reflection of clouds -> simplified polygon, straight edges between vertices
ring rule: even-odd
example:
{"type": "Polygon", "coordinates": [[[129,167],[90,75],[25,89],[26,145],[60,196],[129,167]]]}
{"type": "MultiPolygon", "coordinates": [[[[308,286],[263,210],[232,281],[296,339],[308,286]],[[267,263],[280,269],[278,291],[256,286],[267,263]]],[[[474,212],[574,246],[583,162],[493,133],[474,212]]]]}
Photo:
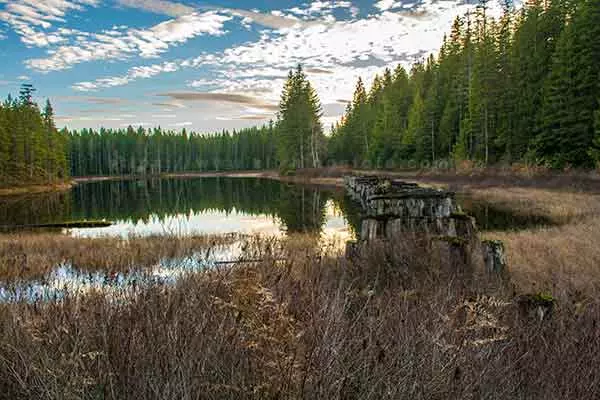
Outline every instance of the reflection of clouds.
{"type": "MultiPolygon", "coordinates": [[[[117,221],[114,225],[103,228],[95,228],[75,229],[71,230],[71,234],[78,237],[101,237],[105,236],[114,237],[146,236],[159,235],[175,235],[182,236],[204,234],[226,234],[230,233],[257,234],[269,236],[281,236],[286,234],[286,228],[284,224],[279,218],[269,215],[252,215],[241,212],[234,208],[229,212],[214,210],[196,213],[192,212],[168,217],[162,219],[155,215],[151,216],[147,221],[128,222],[124,221],[117,221]]],[[[320,235],[324,238],[340,237],[346,240],[351,240],[353,235],[347,221],[342,212],[333,200],[329,200],[325,205],[325,221],[320,235]]]]}
{"type": "Polygon", "coordinates": [[[230,244],[212,247],[209,252],[204,251],[198,252],[186,257],[163,259],[150,268],[133,268],[126,272],[117,272],[106,270],[91,272],[82,271],[67,262],[56,266],[50,273],[41,280],[21,281],[8,285],[0,284],[0,302],[5,303],[24,301],[59,301],[68,296],[82,296],[92,293],[104,294],[112,299],[132,299],[142,290],[152,285],[165,285],[174,284],[179,279],[187,274],[198,272],[208,267],[213,267],[217,262],[237,260],[243,255],[242,243],[237,241],[230,244]]]}
{"type": "Polygon", "coordinates": [[[167,234],[184,236],[198,234],[223,234],[232,233],[259,234],[277,236],[284,234],[285,228],[279,220],[269,215],[249,215],[234,209],[230,212],[213,210],[200,213],[179,214],[161,219],[154,215],[149,218],[147,222],[142,221],[132,222],[118,221],[112,226],[103,228],[77,229],[72,229],[72,235],[79,237],[91,237],[114,236],[126,237],[131,236],[145,236],[167,234]]]}

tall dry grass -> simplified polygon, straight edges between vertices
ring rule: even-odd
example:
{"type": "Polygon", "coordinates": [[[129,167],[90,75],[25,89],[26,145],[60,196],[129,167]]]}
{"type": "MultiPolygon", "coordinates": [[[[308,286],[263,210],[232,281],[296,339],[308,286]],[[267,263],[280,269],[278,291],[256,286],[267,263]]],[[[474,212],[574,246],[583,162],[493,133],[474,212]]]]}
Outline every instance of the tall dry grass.
{"type": "Polygon", "coordinates": [[[327,256],[312,240],[298,241],[254,239],[246,251],[264,261],[187,275],[174,287],[151,286],[126,304],[101,295],[65,299],[62,303],[0,305],[0,397],[10,399],[259,399],[268,398],[387,399],[595,399],[600,390],[600,331],[598,325],[600,304],[596,298],[579,307],[561,301],[550,319],[542,321],[521,313],[513,297],[511,285],[497,276],[482,274],[471,264],[449,266],[446,258],[414,245],[375,246],[362,257],[353,260],[327,256]],[[282,248],[287,261],[277,261],[273,255],[282,248]]]}
{"type": "Polygon", "coordinates": [[[579,298],[578,303],[589,297],[597,296],[600,288],[600,213],[600,196],[591,193],[519,188],[480,188],[470,191],[473,197],[482,199],[497,206],[511,209],[514,213],[541,215],[554,222],[555,226],[534,228],[520,231],[496,232],[487,232],[486,236],[503,241],[506,247],[512,280],[520,292],[548,292],[565,299],[579,298]]]}
{"type": "Polygon", "coordinates": [[[149,267],[166,258],[177,258],[191,255],[195,252],[209,249],[217,246],[229,244],[240,239],[241,235],[209,235],[177,237],[158,236],[121,238],[112,237],[98,238],[80,238],[51,233],[41,234],[24,233],[18,234],[0,235],[0,280],[5,281],[23,280],[41,278],[62,262],[68,261],[78,268],[87,271],[96,271],[121,272],[133,268],[149,267]]]}

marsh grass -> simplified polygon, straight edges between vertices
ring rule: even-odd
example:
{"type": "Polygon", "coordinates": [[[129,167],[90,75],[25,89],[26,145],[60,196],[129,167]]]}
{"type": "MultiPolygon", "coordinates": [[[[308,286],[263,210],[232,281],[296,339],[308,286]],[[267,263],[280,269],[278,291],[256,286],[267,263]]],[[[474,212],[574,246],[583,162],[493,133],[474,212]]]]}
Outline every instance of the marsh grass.
{"type": "MultiPolygon", "coordinates": [[[[8,399],[212,399],[315,398],[338,399],[530,399],[595,399],[600,388],[600,332],[596,323],[600,315],[600,304],[594,297],[579,307],[561,298],[551,318],[544,321],[521,314],[514,300],[512,284],[495,275],[487,275],[469,263],[450,266],[446,258],[429,250],[424,243],[375,244],[356,259],[330,256],[310,238],[290,240],[255,237],[246,243],[246,258],[262,260],[185,275],[175,286],[150,285],[130,302],[119,302],[100,294],[66,298],[60,302],[0,305],[0,397],[8,399]]],[[[79,254],[89,245],[81,238],[72,242],[54,239],[59,256],[79,254]]],[[[166,238],[135,244],[144,250],[162,248],[161,252],[180,251],[166,238]]],[[[115,259],[101,264],[113,266],[128,260],[117,249],[115,259]]],[[[42,238],[29,238],[28,249],[42,248],[42,238]]],[[[95,257],[112,258],[106,246],[103,253],[94,253],[95,257]]]]}
{"type": "Polygon", "coordinates": [[[98,238],[80,238],[48,233],[35,234],[31,233],[23,234],[0,235],[0,280],[4,281],[33,279],[45,276],[60,263],[67,262],[84,271],[96,271],[119,272],[126,271],[134,267],[149,267],[161,260],[189,256],[196,252],[233,243],[241,239],[241,235],[163,236],[117,238],[112,237],[98,238]]]}
{"type": "MultiPolygon", "coordinates": [[[[428,241],[375,244],[356,259],[341,258],[338,245],[325,244],[312,235],[283,238],[244,237],[244,260],[257,260],[185,274],[172,286],[151,284],[127,301],[117,301],[104,293],[68,296],[59,302],[0,304],[0,399],[304,399],[597,399],[600,392],[600,220],[600,201],[591,193],[558,191],[547,188],[496,188],[473,185],[470,193],[496,205],[550,217],[558,225],[515,232],[486,232],[486,237],[503,240],[508,253],[509,273],[501,276],[483,273],[476,257],[451,264],[447,253],[429,248],[428,241]],[[542,319],[520,299],[553,299],[550,316],[542,319]]],[[[87,239],[45,234],[0,236],[0,276],[8,280],[43,275],[59,261],[73,260],[74,265],[97,270],[126,270],[132,265],[151,265],[161,258],[183,256],[239,238],[200,237],[192,238],[163,237],[122,239],[87,239]]]]}
{"type": "Polygon", "coordinates": [[[520,292],[548,291],[555,294],[563,299],[596,296],[600,289],[600,211],[600,196],[589,193],[560,191],[543,189],[505,188],[481,188],[470,191],[471,196],[524,215],[528,213],[545,216],[556,224],[552,226],[540,227],[518,231],[496,232],[487,232],[484,236],[504,241],[511,273],[511,278],[520,292]]]}

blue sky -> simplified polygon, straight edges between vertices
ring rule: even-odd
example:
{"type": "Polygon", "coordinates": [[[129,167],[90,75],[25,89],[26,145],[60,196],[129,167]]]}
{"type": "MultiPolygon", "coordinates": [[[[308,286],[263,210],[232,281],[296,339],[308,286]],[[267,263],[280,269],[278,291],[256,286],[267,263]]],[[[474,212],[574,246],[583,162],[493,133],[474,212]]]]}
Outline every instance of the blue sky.
{"type": "Polygon", "coordinates": [[[38,90],[39,100],[51,98],[57,114],[57,125],[77,128],[102,126],[116,128],[130,125],[157,126],[177,130],[184,128],[204,132],[262,124],[274,117],[278,99],[287,71],[299,63],[303,64],[324,105],[324,123],[328,124],[339,118],[359,76],[369,81],[386,67],[407,66],[437,50],[453,19],[474,6],[469,1],[409,0],[332,0],[310,1],[273,0],[258,1],[242,0],[180,1],[160,0],[0,0],[0,94],[16,93],[21,82],[31,82],[38,90]]]}

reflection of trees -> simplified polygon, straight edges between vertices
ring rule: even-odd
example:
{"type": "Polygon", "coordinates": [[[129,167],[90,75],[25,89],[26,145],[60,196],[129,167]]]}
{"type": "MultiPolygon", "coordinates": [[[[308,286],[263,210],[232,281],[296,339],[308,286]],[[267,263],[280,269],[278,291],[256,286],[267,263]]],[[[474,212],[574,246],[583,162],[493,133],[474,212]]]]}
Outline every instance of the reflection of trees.
{"type": "Polygon", "coordinates": [[[353,231],[357,238],[358,238],[361,232],[361,226],[362,222],[361,217],[362,210],[360,205],[345,194],[339,194],[334,197],[335,202],[345,217],[349,225],[353,231]]]}
{"type": "Polygon", "coordinates": [[[77,219],[86,218],[120,220],[131,222],[146,221],[153,215],[161,219],[175,215],[188,215],[192,212],[222,211],[228,213],[237,210],[252,215],[262,214],[275,215],[276,199],[279,195],[279,183],[272,181],[263,181],[256,179],[204,178],[200,179],[164,179],[136,181],[109,181],[80,185],[74,189],[74,208],[73,217],[77,219]]]}
{"type": "Polygon", "coordinates": [[[65,192],[63,193],[53,193],[30,196],[6,197],[4,198],[0,197],[0,225],[25,225],[50,223],[62,221],[70,219],[71,211],[71,193],[65,192]]]}
{"type": "Polygon", "coordinates": [[[102,182],[78,186],[74,191],[74,218],[79,219],[86,217],[96,219],[123,220],[132,222],[147,221],[150,216],[154,215],[161,219],[174,215],[219,211],[229,213],[235,210],[252,215],[265,215],[278,216],[289,231],[319,231],[325,220],[325,212],[324,205],[329,195],[314,188],[282,184],[276,181],[251,178],[238,179],[234,178],[203,178],[201,179],[171,179],[140,181],[124,181],[102,182]]]}
{"type": "Polygon", "coordinates": [[[278,215],[286,227],[288,232],[311,232],[320,231],[325,222],[325,205],[330,195],[317,189],[294,185],[285,185],[281,184],[282,188],[278,210],[278,215]]]}
{"type": "Polygon", "coordinates": [[[333,194],[311,187],[287,184],[271,180],[252,178],[202,178],[200,179],[163,179],[132,181],[106,181],[78,185],[69,193],[46,195],[10,202],[0,200],[0,216],[6,225],[19,225],[58,222],[67,220],[100,219],[131,222],[148,222],[151,217],[158,217],[161,221],[171,216],[216,211],[228,213],[235,211],[250,215],[267,215],[279,218],[289,232],[319,232],[326,221],[325,205],[333,194]]]}
{"type": "Polygon", "coordinates": [[[171,179],[135,181],[109,181],[86,184],[76,187],[73,192],[73,219],[89,218],[96,219],[121,220],[130,222],[147,221],[153,215],[162,220],[168,216],[215,211],[230,213],[235,210],[250,215],[267,215],[279,217],[289,231],[315,231],[321,228],[325,220],[325,211],[324,206],[329,194],[314,188],[283,184],[277,181],[254,178],[203,178],[199,179],[171,179]]]}

